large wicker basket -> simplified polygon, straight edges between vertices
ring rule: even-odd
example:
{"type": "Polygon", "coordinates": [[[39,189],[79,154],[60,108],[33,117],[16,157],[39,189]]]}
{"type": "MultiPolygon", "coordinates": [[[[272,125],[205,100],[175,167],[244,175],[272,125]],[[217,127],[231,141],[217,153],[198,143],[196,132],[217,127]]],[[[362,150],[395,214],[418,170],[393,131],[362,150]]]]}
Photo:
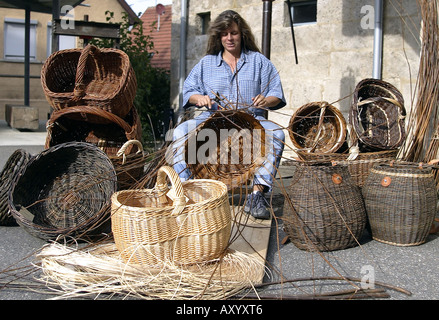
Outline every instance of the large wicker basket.
{"type": "Polygon", "coordinates": [[[335,107],[323,101],[309,103],[302,106],[296,111],[290,119],[288,130],[293,145],[298,149],[309,152],[326,153],[333,153],[339,151],[341,152],[343,148],[347,146],[346,141],[347,129],[346,122],[341,112],[335,107]]]}
{"type": "Polygon", "coordinates": [[[363,190],[363,195],[372,233],[373,239],[389,244],[401,246],[412,246],[421,244],[425,242],[435,218],[437,201],[437,194],[433,171],[430,166],[413,163],[394,162],[396,163],[384,163],[377,165],[372,168],[363,190]]]}
{"type": "Polygon", "coordinates": [[[284,229],[291,240],[299,249],[311,251],[330,251],[343,249],[357,245],[366,226],[366,213],[360,190],[353,182],[346,167],[341,165],[335,165],[324,163],[307,164],[298,162],[290,184],[287,188],[288,199],[286,209],[284,213],[284,229]]]}
{"type": "MultiPolygon", "coordinates": [[[[189,169],[195,178],[202,179],[214,179],[225,183],[229,189],[239,187],[249,180],[253,175],[255,171],[263,162],[267,152],[265,144],[265,132],[260,122],[251,115],[243,111],[235,110],[228,110],[224,111],[217,111],[203,123],[197,127],[195,134],[190,133],[185,143],[186,161],[189,169]],[[216,139],[215,150],[210,150],[206,158],[200,157],[200,148],[206,145],[204,133],[214,133],[216,139]]],[[[209,138],[209,143],[213,142],[209,138]]]]}
{"type": "Polygon", "coordinates": [[[375,79],[365,79],[357,84],[354,94],[354,100],[350,110],[349,118],[362,150],[375,151],[396,149],[404,143],[406,135],[405,130],[405,119],[406,113],[403,96],[393,85],[384,81],[375,79]]]}
{"type": "Polygon", "coordinates": [[[93,234],[109,217],[111,196],[116,190],[116,177],[114,167],[107,155],[94,145],[82,142],[70,142],[52,147],[32,157],[21,169],[8,194],[8,201],[11,212],[16,221],[30,233],[42,239],[55,239],[59,236],[82,238],[93,234]]]}
{"type": "Polygon", "coordinates": [[[204,179],[188,181],[181,183],[179,176],[171,167],[163,166],[158,170],[156,186],[152,189],[125,190],[115,193],[112,197],[112,229],[116,246],[126,262],[151,266],[158,266],[169,263],[176,264],[192,264],[218,258],[225,252],[230,238],[231,228],[231,214],[227,189],[224,183],[218,181],[204,179]],[[166,181],[166,175],[171,179],[172,187],[171,192],[166,181]]]}
{"type": "MultiPolygon", "coordinates": [[[[70,49],[58,51],[49,56],[42,68],[41,79],[43,90],[49,103],[56,111],[69,107],[83,105],[95,107],[109,112],[123,118],[127,115],[133,104],[137,88],[137,83],[134,71],[131,65],[127,54],[120,50],[111,48],[104,48],[100,49],[92,45],[89,45],[83,49],[70,49]]],[[[103,118],[93,118],[93,121],[107,121],[103,118]]]]}

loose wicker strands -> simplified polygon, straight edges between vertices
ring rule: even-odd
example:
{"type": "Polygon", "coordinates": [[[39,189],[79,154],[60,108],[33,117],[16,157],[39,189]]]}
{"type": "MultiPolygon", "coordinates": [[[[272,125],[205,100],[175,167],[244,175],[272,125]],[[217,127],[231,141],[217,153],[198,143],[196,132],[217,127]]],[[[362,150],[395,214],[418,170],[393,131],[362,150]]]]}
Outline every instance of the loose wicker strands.
{"type": "Polygon", "coordinates": [[[22,149],[18,149],[13,152],[6,162],[0,176],[0,226],[6,226],[17,225],[15,220],[10,211],[8,204],[8,193],[11,187],[12,182],[16,177],[20,170],[29,160],[31,156],[28,152],[22,149]]]}
{"type": "MultiPolygon", "coordinates": [[[[137,83],[134,71],[131,66],[128,55],[120,50],[111,48],[99,49],[91,44],[82,50],[76,49],[60,50],[49,56],[42,68],[41,75],[41,83],[47,100],[55,111],[74,106],[85,105],[97,108],[114,114],[122,118],[126,116],[132,107],[137,88],[137,83]]],[[[105,118],[93,117],[91,121],[100,122],[108,122],[105,118]]]]}
{"type": "Polygon", "coordinates": [[[347,166],[350,174],[355,184],[361,188],[364,184],[369,174],[371,168],[376,164],[395,160],[398,154],[399,150],[385,150],[383,151],[359,153],[353,160],[350,160],[350,154],[343,153],[312,153],[296,151],[299,157],[307,163],[330,162],[335,162],[338,164],[347,166]]]}
{"type": "Polygon", "coordinates": [[[152,189],[125,190],[115,193],[112,197],[112,229],[116,246],[124,260],[129,263],[140,264],[158,267],[165,264],[192,264],[217,258],[225,253],[230,238],[231,228],[231,213],[228,198],[227,188],[224,183],[217,181],[204,179],[181,182],[177,174],[171,167],[163,166],[158,170],[156,186],[152,189]],[[166,181],[166,175],[170,178],[173,188],[169,191],[166,181]]]}
{"type": "Polygon", "coordinates": [[[332,153],[343,150],[346,146],[346,141],[347,128],[345,119],[339,110],[333,106],[324,101],[322,102],[314,102],[304,105],[297,110],[290,119],[288,130],[291,140],[295,147],[305,152],[332,153]]]}
{"type": "Polygon", "coordinates": [[[94,233],[90,230],[109,217],[111,195],[116,191],[116,178],[114,168],[108,156],[98,148],[92,144],[80,142],[70,142],[55,146],[43,151],[30,159],[13,182],[8,198],[11,213],[17,222],[33,235],[45,239],[55,239],[59,236],[80,236],[84,233],[94,233]]]}
{"type": "Polygon", "coordinates": [[[189,133],[185,145],[185,158],[189,168],[194,177],[201,179],[214,179],[225,183],[229,189],[239,187],[250,179],[253,175],[256,168],[262,164],[266,155],[265,131],[259,121],[249,114],[243,111],[231,110],[225,111],[217,111],[197,128],[195,133],[189,133]],[[202,147],[206,148],[205,134],[211,134],[212,138],[216,140],[216,145],[208,150],[207,154],[199,151],[202,147]]]}
{"type": "Polygon", "coordinates": [[[296,167],[291,183],[287,188],[288,201],[284,213],[284,228],[291,241],[300,249],[312,251],[332,251],[355,246],[364,231],[366,223],[366,212],[360,190],[353,182],[345,166],[321,163],[312,165],[299,163],[296,167]]]}
{"type": "Polygon", "coordinates": [[[400,92],[391,84],[381,80],[373,79],[365,79],[357,84],[354,94],[354,99],[353,104],[350,110],[350,121],[360,144],[360,148],[364,151],[375,151],[396,149],[404,143],[406,135],[405,132],[405,120],[406,112],[404,106],[404,100],[400,92]]]}
{"type": "Polygon", "coordinates": [[[424,166],[414,163],[397,163],[391,164],[380,164],[372,168],[363,190],[363,195],[373,238],[378,241],[394,245],[403,246],[419,245],[425,242],[433,222],[436,211],[437,198],[434,177],[431,167],[424,166]]]}

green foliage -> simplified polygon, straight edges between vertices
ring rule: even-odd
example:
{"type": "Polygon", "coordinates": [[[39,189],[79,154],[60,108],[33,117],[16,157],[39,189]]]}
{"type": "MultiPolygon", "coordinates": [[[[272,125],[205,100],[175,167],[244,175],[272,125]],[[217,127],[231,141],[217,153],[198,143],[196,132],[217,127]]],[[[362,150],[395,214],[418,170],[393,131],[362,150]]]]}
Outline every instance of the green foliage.
{"type": "MultiPolygon", "coordinates": [[[[125,52],[129,56],[131,64],[135,72],[138,85],[134,105],[138,111],[142,126],[144,144],[152,143],[156,140],[163,140],[163,121],[165,118],[165,113],[169,111],[170,91],[170,76],[168,70],[151,67],[151,57],[155,53],[153,41],[149,35],[143,34],[143,25],[141,20],[132,27],[129,22],[128,14],[123,13],[122,23],[120,21],[120,34],[119,49],[125,52]]],[[[115,47],[115,42],[111,39],[94,39],[90,42],[99,47],[115,47]]],[[[110,23],[114,23],[114,13],[106,10],[107,20],[110,23]]]]}

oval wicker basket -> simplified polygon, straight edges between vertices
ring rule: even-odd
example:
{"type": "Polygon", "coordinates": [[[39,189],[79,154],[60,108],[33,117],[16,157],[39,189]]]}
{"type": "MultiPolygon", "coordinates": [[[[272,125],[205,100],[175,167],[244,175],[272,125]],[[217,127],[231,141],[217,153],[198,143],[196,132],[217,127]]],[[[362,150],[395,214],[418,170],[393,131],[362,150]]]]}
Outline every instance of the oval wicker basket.
{"type": "Polygon", "coordinates": [[[204,179],[192,180],[181,183],[179,176],[171,167],[163,166],[158,170],[156,186],[152,189],[127,190],[116,192],[112,197],[112,229],[116,246],[122,257],[126,262],[151,266],[159,266],[167,263],[178,264],[193,264],[218,258],[226,251],[229,242],[231,231],[231,214],[227,188],[224,183],[218,181],[204,179]],[[170,192],[166,179],[168,175],[173,187],[170,192]]]}
{"type": "Polygon", "coordinates": [[[412,246],[421,244],[425,242],[433,223],[436,212],[437,196],[433,170],[427,165],[421,166],[415,163],[394,162],[378,164],[372,168],[363,189],[363,194],[373,239],[389,244],[401,246],[412,246]]]}
{"type": "MultiPolygon", "coordinates": [[[[239,187],[248,181],[253,175],[255,171],[263,162],[266,156],[265,143],[265,132],[260,122],[251,115],[246,112],[237,110],[227,110],[223,111],[217,111],[205,121],[197,127],[195,135],[190,133],[185,143],[186,161],[189,169],[195,178],[202,179],[214,179],[225,183],[229,189],[239,187]],[[205,138],[199,139],[200,133],[207,133],[212,133],[216,139],[215,150],[208,150],[209,154],[203,159],[205,154],[200,155],[200,148],[206,145],[205,138]],[[191,160],[192,155],[195,159],[191,160]]],[[[210,135],[208,141],[212,143],[210,135]]]]}
{"type": "Polygon", "coordinates": [[[343,249],[357,245],[366,226],[366,213],[360,190],[352,180],[346,166],[318,163],[313,164],[297,163],[292,179],[291,185],[287,187],[287,195],[291,201],[286,201],[287,205],[284,215],[284,230],[296,247],[303,250],[314,251],[330,251],[343,249]]]}
{"type": "Polygon", "coordinates": [[[116,177],[114,167],[107,155],[94,145],[82,142],[70,142],[51,147],[32,157],[21,169],[8,194],[8,203],[12,214],[16,221],[30,233],[42,239],[55,239],[59,236],[83,237],[92,235],[99,226],[109,218],[111,196],[116,190],[116,177]]]}
{"type": "Polygon", "coordinates": [[[31,157],[30,153],[29,153],[23,149],[16,149],[11,155],[6,162],[2,171],[0,175],[0,226],[10,226],[17,225],[15,220],[10,211],[8,204],[8,193],[11,187],[13,181],[20,170],[27,163],[31,157]]]}
{"type": "Polygon", "coordinates": [[[294,146],[300,150],[309,152],[326,153],[333,153],[339,151],[346,146],[346,141],[347,129],[346,122],[341,112],[335,107],[324,101],[308,103],[302,106],[296,111],[290,119],[288,129],[291,140],[294,146]]]}
{"type": "MultiPolygon", "coordinates": [[[[130,63],[128,55],[123,51],[112,48],[98,48],[92,45],[88,45],[83,49],[70,49],[57,51],[50,55],[42,67],[41,76],[41,83],[47,100],[54,110],[59,110],[73,106],[84,105],[90,106],[104,110],[123,118],[129,113],[135,97],[137,88],[137,83],[134,71],[130,63]]],[[[106,118],[93,118],[93,121],[106,121],[106,118]]]]}
{"type": "Polygon", "coordinates": [[[362,151],[374,151],[396,149],[404,143],[406,135],[405,130],[405,119],[406,113],[403,96],[393,85],[384,81],[375,79],[365,79],[357,84],[354,94],[354,99],[349,116],[351,124],[359,142],[359,146],[362,151]]]}

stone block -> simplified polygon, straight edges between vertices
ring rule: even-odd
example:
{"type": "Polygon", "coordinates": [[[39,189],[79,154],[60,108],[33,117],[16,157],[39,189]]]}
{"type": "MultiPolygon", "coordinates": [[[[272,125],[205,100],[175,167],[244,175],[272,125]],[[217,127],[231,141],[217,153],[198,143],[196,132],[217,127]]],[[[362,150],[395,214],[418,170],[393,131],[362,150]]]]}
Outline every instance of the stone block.
{"type": "Polygon", "coordinates": [[[6,104],[5,109],[5,119],[8,125],[13,128],[17,129],[21,129],[36,130],[39,128],[39,121],[38,108],[22,105],[16,105],[6,104]]]}

